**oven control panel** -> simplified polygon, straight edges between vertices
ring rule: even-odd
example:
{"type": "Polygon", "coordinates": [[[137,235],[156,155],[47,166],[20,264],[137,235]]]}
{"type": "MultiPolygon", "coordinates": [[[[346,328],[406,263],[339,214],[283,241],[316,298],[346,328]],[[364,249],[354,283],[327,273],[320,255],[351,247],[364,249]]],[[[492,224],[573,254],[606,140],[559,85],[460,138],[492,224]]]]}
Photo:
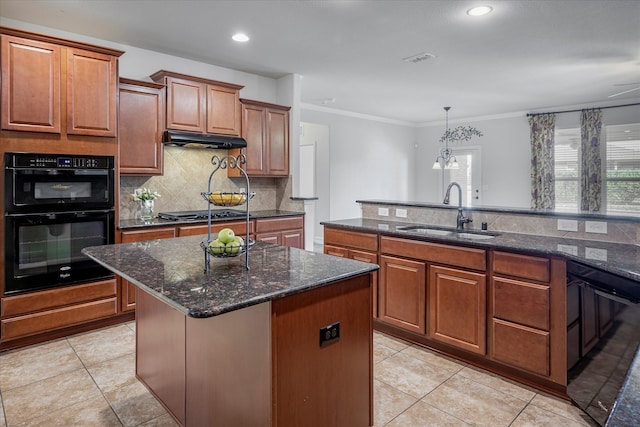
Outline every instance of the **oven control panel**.
{"type": "Polygon", "coordinates": [[[113,157],[107,156],[62,155],[42,154],[26,153],[14,153],[6,160],[10,160],[6,164],[16,168],[49,168],[72,169],[112,169],[114,164],[113,157]]]}

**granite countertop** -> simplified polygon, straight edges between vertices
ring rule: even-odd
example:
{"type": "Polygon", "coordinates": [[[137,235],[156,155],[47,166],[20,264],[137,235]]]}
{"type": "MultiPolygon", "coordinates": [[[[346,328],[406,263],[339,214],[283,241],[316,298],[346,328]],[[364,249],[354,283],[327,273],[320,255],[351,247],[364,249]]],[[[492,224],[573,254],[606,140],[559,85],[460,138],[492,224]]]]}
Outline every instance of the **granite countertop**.
{"type": "Polygon", "coordinates": [[[630,367],[622,389],[616,401],[609,417],[606,423],[606,427],[621,427],[637,425],[640,418],[640,350],[635,355],[632,365],[630,367]]]}
{"type": "MultiPolygon", "coordinates": [[[[199,220],[171,220],[161,219],[156,217],[149,221],[142,221],[138,219],[128,219],[119,221],[118,229],[124,230],[129,229],[163,226],[171,226],[189,224],[197,224],[199,223],[206,224],[208,220],[197,219],[199,220]]],[[[250,219],[261,219],[303,215],[306,213],[302,212],[279,210],[256,210],[254,211],[250,211],[250,219]]],[[[234,218],[212,218],[212,223],[218,222],[241,221],[245,219],[245,217],[236,217],[234,218]]],[[[240,212],[244,214],[244,210],[240,212]]]]}
{"type": "MultiPolygon", "coordinates": [[[[404,227],[424,224],[405,223],[357,218],[344,220],[321,222],[321,224],[339,228],[352,229],[356,231],[373,232],[399,237],[458,244],[473,247],[502,249],[528,252],[534,254],[560,256],[627,278],[640,283],[640,246],[607,242],[523,234],[498,232],[495,238],[483,240],[473,240],[460,237],[455,233],[445,236],[420,234],[402,231],[398,231],[398,227],[404,227]]],[[[437,225],[433,228],[442,228],[437,225]]],[[[478,229],[472,232],[479,233],[478,229]]]]}
{"type": "MultiPolygon", "coordinates": [[[[527,215],[548,216],[574,218],[578,218],[588,220],[608,220],[629,221],[636,222],[640,221],[640,215],[632,213],[621,214],[615,213],[610,214],[599,212],[565,212],[546,209],[521,208],[498,206],[484,206],[463,206],[464,210],[467,211],[502,213],[527,215]]],[[[432,209],[441,209],[454,210],[458,207],[454,205],[447,205],[440,203],[413,201],[373,200],[356,200],[356,203],[363,204],[416,207],[426,207],[432,209]]]]}
{"type": "Polygon", "coordinates": [[[82,252],[102,265],[159,298],[189,316],[200,318],[213,316],[294,294],[377,270],[377,265],[256,241],[249,251],[249,271],[245,267],[245,256],[222,258],[211,257],[209,273],[204,273],[205,259],[204,252],[200,245],[202,235],[123,244],[86,247],[82,252]]]}

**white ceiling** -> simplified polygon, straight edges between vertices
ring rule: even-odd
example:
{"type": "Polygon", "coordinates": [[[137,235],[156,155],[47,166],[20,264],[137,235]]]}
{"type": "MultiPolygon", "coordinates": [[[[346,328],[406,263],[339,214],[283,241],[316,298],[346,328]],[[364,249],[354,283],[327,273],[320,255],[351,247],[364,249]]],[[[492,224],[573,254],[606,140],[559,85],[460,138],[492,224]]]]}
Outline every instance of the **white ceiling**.
{"type": "Polygon", "coordinates": [[[417,124],[443,120],[443,106],[451,106],[450,119],[502,115],[517,112],[540,111],[567,106],[598,106],[623,104],[640,99],[640,89],[611,99],[607,96],[640,86],[640,0],[529,0],[365,1],[201,0],[197,1],[135,0],[1,0],[0,17],[26,22],[271,77],[295,73],[302,76],[302,103],[322,106],[325,99],[336,99],[329,108],[417,124]],[[467,16],[466,9],[479,4],[491,5],[494,10],[490,15],[478,18],[467,16]],[[434,54],[435,58],[415,64],[402,59],[423,52],[434,54]],[[237,31],[243,31],[252,38],[247,44],[234,43],[229,37],[237,31]]]}

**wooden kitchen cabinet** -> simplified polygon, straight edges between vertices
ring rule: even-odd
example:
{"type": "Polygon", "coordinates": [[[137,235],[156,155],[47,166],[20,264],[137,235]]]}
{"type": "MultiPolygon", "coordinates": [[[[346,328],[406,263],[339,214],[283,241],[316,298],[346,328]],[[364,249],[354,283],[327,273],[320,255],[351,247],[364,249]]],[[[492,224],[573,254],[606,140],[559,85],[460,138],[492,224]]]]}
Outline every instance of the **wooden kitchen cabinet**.
{"type": "Polygon", "coordinates": [[[255,219],[256,236],[256,240],[287,246],[304,249],[304,216],[294,216],[292,217],[255,219]]]}
{"type": "Polygon", "coordinates": [[[380,259],[379,292],[379,319],[387,323],[415,333],[426,334],[426,296],[425,292],[426,266],[424,262],[382,255],[380,259]]]}
{"type": "MultiPolygon", "coordinates": [[[[128,243],[137,242],[160,239],[171,238],[176,236],[176,231],[175,227],[165,227],[161,228],[148,228],[136,230],[126,230],[118,232],[118,238],[116,243],[128,243]]],[[[121,277],[117,277],[120,283],[120,311],[130,311],[135,309],[136,304],[135,293],[137,287],[121,277]]]]}
{"type": "Polygon", "coordinates": [[[5,35],[1,35],[2,67],[2,129],[9,130],[56,133],[61,133],[61,82],[60,78],[61,66],[61,49],[60,45],[5,35]]]}
{"type": "MultiPolygon", "coordinates": [[[[289,107],[244,99],[241,99],[242,109],[242,136],[247,142],[247,147],[241,150],[232,150],[231,153],[236,156],[240,153],[245,154],[247,160],[245,170],[249,176],[270,176],[285,177],[289,175],[289,107]]],[[[239,171],[232,169],[228,169],[228,176],[240,176],[239,171]]]]}
{"type": "MultiPolygon", "coordinates": [[[[378,235],[370,233],[364,233],[345,230],[338,230],[327,227],[324,228],[324,253],[330,255],[357,260],[374,264],[378,264],[378,235]]],[[[378,280],[379,274],[377,271],[372,274],[373,314],[374,319],[378,317],[378,280]]]]}
{"type": "Polygon", "coordinates": [[[484,272],[480,273],[436,265],[430,265],[429,270],[428,288],[429,338],[481,355],[486,355],[486,276],[484,272]]]}
{"type": "Polygon", "coordinates": [[[381,256],[380,297],[379,319],[387,324],[400,327],[418,334],[422,338],[441,343],[478,354],[486,354],[486,250],[470,248],[385,236],[381,236],[380,241],[381,256]],[[385,300],[395,301],[395,307],[385,300]],[[391,316],[384,311],[395,311],[391,316]]]}
{"type": "Polygon", "coordinates": [[[118,71],[117,58],[110,55],[72,48],[68,48],[66,54],[66,100],[67,134],[112,137],[117,136],[117,105],[118,71]]]}
{"type": "Polygon", "coordinates": [[[117,88],[118,58],[123,52],[5,28],[1,28],[2,58],[2,129],[10,130],[104,137],[115,137],[117,133],[117,88]]]}
{"type": "Polygon", "coordinates": [[[205,123],[206,117],[205,113],[206,103],[206,85],[201,82],[194,81],[173,77],[166,77],[164,80],[166,87],[166,128],[170,129],[203,133],[205,132],[205,123]]]}
{"type": "Polygon", "coordinates": [[[161,70],[151,75],[151,79],[166,86],[166,128],[176,130],[193,132],[201,134],[205,133],[239,136],[241,125],[241,111],[239,93],[243,86],[186,75],[163,70],[161,70]]]}
{"type": "Polygon", "coordinates": [[[207,98],[207,133],[239,136],[241,132],[241,106],[239,96],[239,90],[236,85],[218,84],[207,84],[206,88],[207,98]]]}
{"type": "Polygon", "coordinates": [[[557,259],[494,251],[490,295],[490,358],[499,362],[551,380],[557,383],[566,385],[567,350],[567,332],[566,271],[564,262],[557,259]]]}
{"type": "Polygon", "coordinates": [[[13,296],[8,296],[0,299],[2,318],[0,322],[0,340],[3,346],[12,341],[50,332],[77,325],[117,315],[117,299],[116,278],[83,284],[67,286],[13,296]]]}
{"type": "MultiPolygon", "coordinates": [[[[246,221],[232,221],[228,222],[216,222],[211,224],[211,233],[217,233],[224,228],[229,228],[233,230],[235,234],[244,238],[246,234],[247,225],[246,221]]],[[[177,227],[177,236],[182,237],[194,235],[208,234],[207,229],[207,224],[199,224],[197,225],[182,225],[177,227]]],[[[254,238],[254,221],[250,220],[249,223],[249,232],[250,238],[254,238]]]]}
{"type": "Polygon", "coordinates": [[[163,85],[153,83],[121,78],[119,89],[119,115],[120,175],[163,175],[163,158],[164,148],[162,138],[162,134],[164,126],[164,114],[165,106],[163,85]]]}
{"type": "MultiPolygon", "coordinates": [[[[325,224],[325,253],[340,256],[347,256],[352,248],[363,246],[380,257],[378,318],[373,320],[375,329],[414,343],[432,348],[464,361],[553,392],[565,390],[567,383],[567,364],[576,362],[579,357],[580,332],[579,321],[581,307],[578,303],[579,289],[571,290],[571,305],[567,300],[566,261],[560,258],[506,252],[498,250],[395,236],[385,232],[379,233],[340,228],[325,224]],[[571,355],[567,350],[568,338],[572,344],[571,355]]],[[[589,329],[597,336],[600,329],[599,321],[610,324],[618,306],[593,299],[596,323],[589,329]],[[600,305],[604,305],[602,317],[598,315],[600,305]]]]}

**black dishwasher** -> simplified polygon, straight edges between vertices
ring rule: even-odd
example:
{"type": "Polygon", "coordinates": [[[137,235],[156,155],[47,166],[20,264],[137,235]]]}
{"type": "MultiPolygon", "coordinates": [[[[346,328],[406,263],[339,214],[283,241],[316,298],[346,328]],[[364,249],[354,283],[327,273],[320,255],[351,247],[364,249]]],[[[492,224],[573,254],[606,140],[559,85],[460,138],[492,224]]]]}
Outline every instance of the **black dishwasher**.
{"type": "Polygon", "coordinates": [[[640,343],[640,284],[628,278],[574,261],[567,261],[567,353],[568,383],[567,392],[571,399],[599,424],[604,425],[623,385],[640,343]]]}

